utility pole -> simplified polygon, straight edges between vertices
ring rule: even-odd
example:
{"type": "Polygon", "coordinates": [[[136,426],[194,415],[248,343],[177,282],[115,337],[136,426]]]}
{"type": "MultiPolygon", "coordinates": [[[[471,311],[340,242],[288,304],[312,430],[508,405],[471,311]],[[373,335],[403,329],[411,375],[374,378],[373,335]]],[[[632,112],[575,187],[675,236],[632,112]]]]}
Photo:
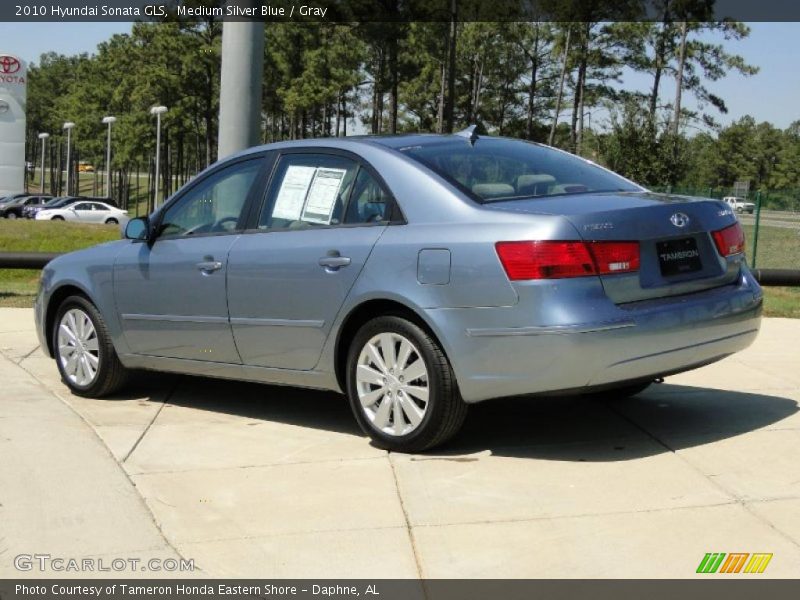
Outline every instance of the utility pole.
{"type": "Polygon", "coordinates": [[[154,186],[154,198],[153,209],[157,208],[159,204],[159,175],[161,136],[161,115],[167,112],[167,107],[163,106],[155,106],[150,109],[151,115],[155,115],[157,119],[156,140],[156,144],[154,186]]]}
{"type": "Polygon", "coordinates": [[[116,117],[112,116],[107,116],[102,119],[102,123],[107,124],[107,145],[106,168],[106,197],[111,198],[111,132],[112,124],[116,121],[116,117]]]}
{"type": "MultiPolygon", "coordinates": [[[[218,148],[218,159],[260,143],[261,121],[262,79],[264,46],[264,22],[259,20],[227,20],[223,23],[218,148]]],[[[261,4],[255,0],[233,0],[229,5],[238,5],[244,8],[251,8],[261,4]]]]}
{"type": "Polygon", "coordinates": [[[75,127],[75,122],[65,122],[63,125],[63,129],[67,131],[67,140],[66,163],[66,195],[71,195],[70,187],[71,165],[71,130],[75,127]]]}
{"type": "Polygon", "coordinates": [[[43,132],[38,134],[38,138],[42,141],[42,151],[41,170],[40,193],[44,195],[45,185],[45,156],[46,142],[49,137],[49,133],[43,132]]]}

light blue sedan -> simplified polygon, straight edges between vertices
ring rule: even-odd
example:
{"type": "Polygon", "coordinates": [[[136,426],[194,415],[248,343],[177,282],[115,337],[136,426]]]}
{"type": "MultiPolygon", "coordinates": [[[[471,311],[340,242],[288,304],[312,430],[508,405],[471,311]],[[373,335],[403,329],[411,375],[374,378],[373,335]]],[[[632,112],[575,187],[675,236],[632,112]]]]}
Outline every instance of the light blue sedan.
{"type": "Polygon", "coordinates": [[[136,368],[340,391],[347,393],[358,424],[383,448],[419,452],[445,442],[460,429],[469,404],[500,397],[535,394],[636,394],[657,378],[709,364],[748,346],[758,334],[763,294],[746,266],[743,233],[730,207],[718,201],[655,194],[586,160],[536,143],[479,136],[471,129],[460,134],[305,140],[256,147],[213,165],[170,198],[158,212],[129,222],[124,239],[62,256],[45,267],[35,309],[39,338],[73,393],[96,398],[117,392],[136,368]]]}

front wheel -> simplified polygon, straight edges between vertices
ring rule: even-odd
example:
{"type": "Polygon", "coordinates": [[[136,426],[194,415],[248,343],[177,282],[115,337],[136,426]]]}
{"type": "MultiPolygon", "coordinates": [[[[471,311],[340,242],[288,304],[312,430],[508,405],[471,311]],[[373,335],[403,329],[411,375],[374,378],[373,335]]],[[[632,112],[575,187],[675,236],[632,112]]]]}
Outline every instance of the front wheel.
{"type": "Polygon", "coordinates": [[[17,219],[17,216],[14,212],[10,212],[5,216],[9,219],[17,219]]]}
{"type": "Polygon", "coordinates": [[[118,223],[117,219],[113,218],[108,218],[105,223],[108,225],[117,225],[118,223]]]}
{"type": "Polygon", "coordinates": [[[399,316],[386,316],[373,319],[360,328],[349,349],[347,367],[347,390],[352,410],[362,430],[370,436],[377,445],[388,450],[404,452],[420,452],[442,444],[455,435],[463,423],[468,408],[459,395],[454,374],[447,358],[436,340],[419,326],[399,316]]]}
{"type": "Polygon", "coordinates": [[[64,218],[60,216],[55,216],[50,220],[55,221],[64,221],[64,218]]]}
{"type": "Polygon", "coordinates": [[[119,361],[105,323],[97,308],[82,296],[70,296],[60,305],[55,321],[53,335],[53,344],[57,365],[63,381],[75,395],[98,398],[112,393],[122,387],[127,379],[128,371],[119,361]]]}

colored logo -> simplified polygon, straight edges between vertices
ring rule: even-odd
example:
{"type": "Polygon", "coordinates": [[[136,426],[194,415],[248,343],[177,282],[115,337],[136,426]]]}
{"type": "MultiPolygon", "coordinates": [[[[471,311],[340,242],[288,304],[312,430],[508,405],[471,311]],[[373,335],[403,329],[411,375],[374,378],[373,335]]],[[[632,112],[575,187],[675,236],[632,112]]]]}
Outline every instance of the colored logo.
{"type": "Polygon", "coordinates": [[[763,573],[774,555],[770,553],[706,553],[696,570],[697,573],[710,574],[718,573],[723,574],[747,573],[750,574],[763,573]]]}
{"type": "Polygon", "coordinates": [[[670,218],[671,223],[675,226],[680,228],[684,227],[689,223],[690,219],[686,214],[678,212],[678,213],[673,214],[670,218]]]}
{"type": "Polygon", "coordinates": [[[12,56],[6,55],[0,55],[0,71],[4,74],[11,74],[15,73],[20,70],[21,64],[19,60],[12,56]]]}

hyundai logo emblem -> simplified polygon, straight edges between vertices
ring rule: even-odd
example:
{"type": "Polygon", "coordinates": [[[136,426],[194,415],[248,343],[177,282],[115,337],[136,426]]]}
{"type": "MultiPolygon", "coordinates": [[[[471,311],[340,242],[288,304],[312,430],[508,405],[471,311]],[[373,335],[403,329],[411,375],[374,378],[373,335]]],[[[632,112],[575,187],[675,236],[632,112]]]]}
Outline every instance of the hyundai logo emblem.
{"type": "Polygon", "coordinates": [[[689,217],[685,214],[680,212],[673,214],[670,218],[670,222],[675,226],[681,228],[685,227],[690,221],[689,217]]]}

